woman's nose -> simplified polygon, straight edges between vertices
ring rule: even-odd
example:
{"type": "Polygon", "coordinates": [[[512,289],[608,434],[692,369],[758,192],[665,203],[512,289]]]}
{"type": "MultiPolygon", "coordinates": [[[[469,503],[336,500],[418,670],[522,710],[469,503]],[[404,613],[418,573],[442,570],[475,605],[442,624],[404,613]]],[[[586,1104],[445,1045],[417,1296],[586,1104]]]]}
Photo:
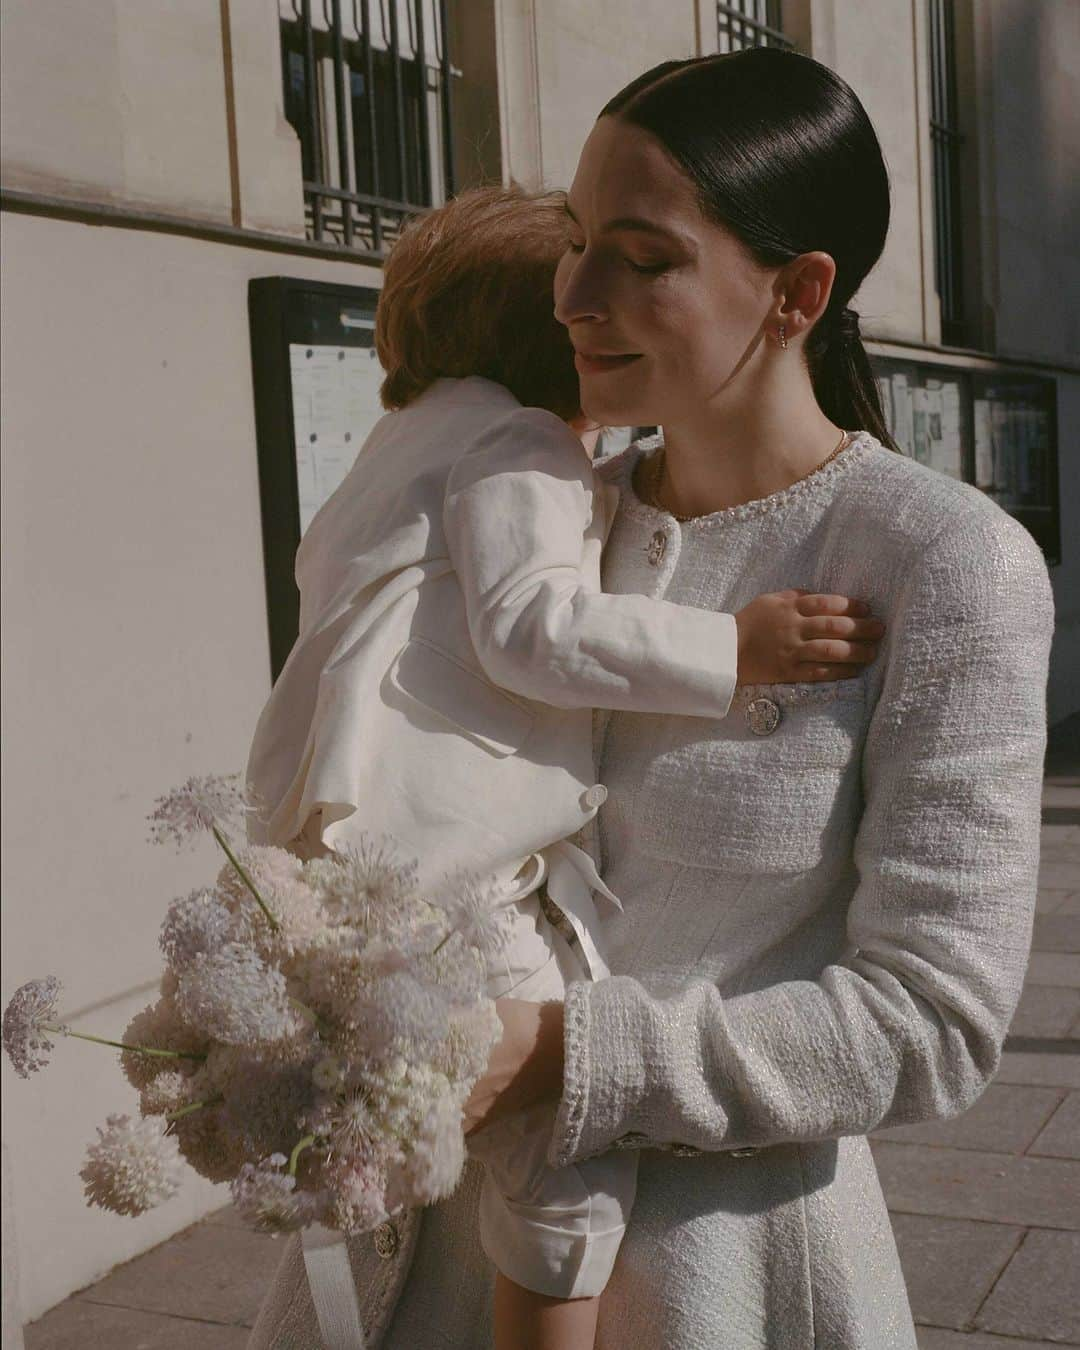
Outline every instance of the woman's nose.
{"type": "Polygon", "coordinates": [[[556,278],[554,315],[557,321],[567,326],[584,321],[607,319],[607,308],[597,271],[586,256],[574,257],[570,254],[556,278]]]}

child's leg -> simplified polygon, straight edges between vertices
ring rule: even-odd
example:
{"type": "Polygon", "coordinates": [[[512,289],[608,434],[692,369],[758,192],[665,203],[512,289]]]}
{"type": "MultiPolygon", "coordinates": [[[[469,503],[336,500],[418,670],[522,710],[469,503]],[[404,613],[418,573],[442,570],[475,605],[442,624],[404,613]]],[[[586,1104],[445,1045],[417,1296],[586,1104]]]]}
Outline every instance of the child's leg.
{"type": "Polygon", "coordinates": [[[574,1299],[559,1299],[527,1290],[497,1271],[494,1298],[494,1350],[593,1350],[599,1307],[599,1295],[574,1299]]]}

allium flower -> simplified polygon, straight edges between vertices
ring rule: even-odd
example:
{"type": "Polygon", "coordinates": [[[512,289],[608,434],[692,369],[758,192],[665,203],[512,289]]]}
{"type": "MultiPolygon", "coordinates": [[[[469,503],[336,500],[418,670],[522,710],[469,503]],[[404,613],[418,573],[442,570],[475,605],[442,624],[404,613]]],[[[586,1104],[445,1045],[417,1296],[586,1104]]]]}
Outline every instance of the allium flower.
{"type": "Polygon", "coordinates": [[[472,1084],[484,1071],[488,1063],[491,1051],[501,1038],[504,1028],[493,1001],[485,999],[467,1007],[452,1010],[446,1039],[434,1056],[433,1066],[441,1070],[454,1082],[472,1084]]]}
{"type": "Polygon", "coordinates": [[[148,816],[151,826],[149,841],[160,844],[170,842],[181,848],[199,833],[212,831],[213,826],[238,828],[251,807],[239,782],[239,774],[190,777],[182,786],[157,799],[154,811],[148,816]]]}
{"type": "Polygon", "coordinates": [[[325,1094],[313,1109],[305,1113],[301,1127],[310,1130],[329,1143],[332,1153],[351,1158],[370,1156],[374,1150],[381,1131],[381,1123],[374,1107],[373,1093],[365,1084],[349,1088],[342,1096],[325,1094]]]}
{"type": "MultiPolygon", "coordinates": [[[[121,1038],[126,1044],[194,1054],[205,1053],[209,1038],[198,1029],[186,1026],[180,1017],[173,998],[164,995],[132,1018],[121,1038]]],[[[123,1050],[120,1055],[121,1068],[128,1082],[138,1091],[142,1091],[161,1074],[174,1071],[184,1075],[192,1075],[196,1070],[199,1061],[147,1055],[135,1050],[123,1050]]]]}
{"type": "Polygon", "coordinates": [[[317,1062],[312,1071],[312,1080],[316,1088],[325,1091],[334,1090],[343,1080],[343,1072],[341,1064],[335,1056],[326,1056],[317,1062]]]}
{"type": "Polygon", "coordinates": [[[504,951],[512,939],[512,918],[507,907],[498,908],[499,894],[495,882],[465,875],[457,878],[458,892],[446,907],[451,928],[462,936],[465,942],[486,957],[498,955],[504,951]]]}
{"type": "Polygon", "coordinates": [[[176,1005],[181,1018],[190,1025],[227,1044],[251,1046],[274,1042],[294,1035],[302,1025],[302,1019],[289,1002],[285,977],[280,971],[266,966],[256,953],[240,944],[230,943],[217,952],[200,954],[181,976],[176,996],[176,1005]]]}
{"type": "Polygon", "coordinates": [[[140,1093],[140,1113],[145,1116],[164,1115],[185,1105],[191,1098],[191,1078],[174,1069],[168,1069],[155,1077],[140,1093]]]}
{"type": "Polygon", "coordinates": [[[368,930],[397,917],[402,907],[416,896],[417,863],[402,860],[391,840],[384,838],[373,840],[362,837],[358,844],[345,846],[333,857],[317,858],[305,863],[305,876],[319,892],[326,916],[331,923],[347,924],[368,930]]]}
{"type": "Polygon", "coordinates": [[[431,1047],[444,1040],[447,1029],[447,1008],[445,998],[437,987],[424,984],[410,973],[403,971],[376,980],[356,993],[342,1019],[346,1027],[357,1029],[373,1052],[382,1052],[395,1042],[408,1041],[414,1048],[431,1047]]]}
{"type": "Polygon", "coordinates": [[[53,1044],[46,1032],[46,1028],[55,1024],[57,1016],[56,1004],[62,987],[56,976],[50,976],[32,980],[18,988],[5,1010],[2,1021],[2,1040],[17,1074],[24,1078],[44,1067],[53,1048],[53,1044]]]}
{"type": "Polygon", "coordinates": [[[170,967],[176,972],[192,964],[198,955],[215,951],[238,937],[236,920],[219,897],[207,890],[195,890],[185,897],[173,900],[168,908],[159,939],[160,948],[170,967]]]}
{"type": "Polygon", "coordinates": [[[283,1153],[277,1152],[261,1160],[257,1165],[245,1162],[230,1185],[233,1201],[238,1211],[261,1231],[282,1232],[300,1229],[318,1218],[324,1203],[321,1196],[305,1191],[296,1191],[296,1177],[283,1170],[288,1160],[283,1153]]]}
{"type": "Polygon", "coordinates": [[[99,1140],[88,1148],[87,1161],[81,1171],[88,1203],[119,1214],[133,1216],[141,1214],[175,1195],[181,1186],[182,1166],[176,1140],[162,1133],[162,1121],[146,1117],[133,1122],[128,1115],[109,1114],[105,1130],[98,1126],[99,1140]]]}

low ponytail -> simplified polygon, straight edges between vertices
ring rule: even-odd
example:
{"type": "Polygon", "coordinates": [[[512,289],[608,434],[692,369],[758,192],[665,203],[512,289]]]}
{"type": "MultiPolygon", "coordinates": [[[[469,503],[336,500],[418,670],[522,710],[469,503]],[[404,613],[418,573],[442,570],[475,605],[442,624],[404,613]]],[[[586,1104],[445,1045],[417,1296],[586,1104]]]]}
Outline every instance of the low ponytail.
{"type": "Polygon", "coordinates": [[[841,308],[832,314],[827,310],[811,333],[805,346],[815,397],[821,409],[832,422],[845,429],[867,431],[889,449],[898,450],[886,424],[877,384],[862,340],[857,312],[849,308],[841,308]]]}
{"type": "Polygon", "coordinates": [[[656,138],[694,184],[703,214],[732,233],[760,266],[778,268],[804,253],[821,249],[834,259],[836,271],[830,303],[804,343],[815,396],[825,416],[846,430],[865,430],[894,450],[854,309],[845,308],[884,248],[890,213],[889,180],[877,135],[859,99],[838,74],[812,59],[788,50],[762,47],[659,65],[627,85],[601,112],[642,128],[656,138]]]}

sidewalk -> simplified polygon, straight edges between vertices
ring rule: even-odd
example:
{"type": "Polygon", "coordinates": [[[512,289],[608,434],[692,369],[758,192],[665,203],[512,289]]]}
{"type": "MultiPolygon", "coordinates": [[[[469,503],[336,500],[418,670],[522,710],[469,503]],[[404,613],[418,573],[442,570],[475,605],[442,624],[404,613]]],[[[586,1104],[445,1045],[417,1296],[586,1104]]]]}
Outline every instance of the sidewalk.
{"type": "MultiPolygon", "coordinates": [[[[1043,852],[1033,950],[1026,983],[996,1079],[973,1108],[953,1121],[893,1129],[874,1136],[873,1149],[892,1218],[919,1333],[920,1350],[1022,1350],[1080,1344],[1080,759],[1075,745],[1080,718],[1071,718],[1072,745],[1048,758],[1043,815],[1043,852]]],[[[27,1350],[241,1350],[281,1253],[281,1239],[249,1233],[227,1207],[67,1299],[24,1330],[27,1350]]]]}

